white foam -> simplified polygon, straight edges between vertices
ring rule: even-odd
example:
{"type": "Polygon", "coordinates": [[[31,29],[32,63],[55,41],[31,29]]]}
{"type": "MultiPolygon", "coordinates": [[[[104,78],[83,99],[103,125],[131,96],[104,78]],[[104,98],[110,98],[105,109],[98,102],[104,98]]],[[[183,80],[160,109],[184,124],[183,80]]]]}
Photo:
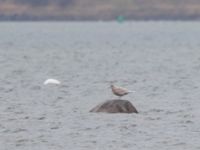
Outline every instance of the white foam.
{"type": "Polygon", "coordinates": [[[45,80],[43,84],[45,85],[52,84],[57,84],[57,85],[62,83],[56,79],[48,79],[46,80],[45,80]]]}

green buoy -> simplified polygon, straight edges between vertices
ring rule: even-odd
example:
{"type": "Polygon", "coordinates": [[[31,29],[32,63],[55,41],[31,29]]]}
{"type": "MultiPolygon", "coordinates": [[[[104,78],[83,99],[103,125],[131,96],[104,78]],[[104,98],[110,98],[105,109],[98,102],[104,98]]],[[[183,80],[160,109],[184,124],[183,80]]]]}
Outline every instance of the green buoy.
{"type": "Polygon", "coordinates": [[[117,21],[120,23],[124,22],[125,19],[124,16],[121,15],[117,17],[117,21]]]}

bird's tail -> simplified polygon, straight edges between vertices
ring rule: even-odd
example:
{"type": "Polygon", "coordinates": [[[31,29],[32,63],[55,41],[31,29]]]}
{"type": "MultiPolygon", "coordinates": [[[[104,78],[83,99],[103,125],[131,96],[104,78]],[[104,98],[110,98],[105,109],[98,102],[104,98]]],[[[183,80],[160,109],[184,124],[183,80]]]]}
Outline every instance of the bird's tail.
{"type": "Polygon", "coordinates": [[[137,91],[128,91],[128,93],[135,93],[137,91]]]}

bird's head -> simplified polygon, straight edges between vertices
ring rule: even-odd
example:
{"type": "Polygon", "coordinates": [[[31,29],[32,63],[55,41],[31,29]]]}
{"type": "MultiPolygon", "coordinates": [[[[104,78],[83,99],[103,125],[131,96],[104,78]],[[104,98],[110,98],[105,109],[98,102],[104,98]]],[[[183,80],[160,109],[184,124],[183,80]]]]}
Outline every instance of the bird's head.
{"type": "Polygon", "coordinates": [[[114,82],[112,80],[110,83],[110,87],[113,88],[114,86],[114,82]]]}

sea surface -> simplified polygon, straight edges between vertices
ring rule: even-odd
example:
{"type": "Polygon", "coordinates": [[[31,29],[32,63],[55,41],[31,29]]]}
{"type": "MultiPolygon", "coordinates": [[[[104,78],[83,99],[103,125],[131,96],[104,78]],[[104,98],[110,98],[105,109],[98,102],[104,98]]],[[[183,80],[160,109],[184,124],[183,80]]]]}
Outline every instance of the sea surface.
{"type": "Polygon", "coordinates": [[[135,150],[200,150],[200,22],[183,22],[179,21],[173,22],[125,22],[121,23],[113,22],[0,22],[0,29],[0,143],[0,150],[135,150]],[[98,104],[106,100],[117,98],[111,93],[110,86],[111,82],[137,92],[122,97],[128,100],[137,108],[140,114],[120,114],[90,113],[89,111],[98,104]],[[42,85],[47,78],[53,78],[61,81],[61,85],[42,85]]]}

